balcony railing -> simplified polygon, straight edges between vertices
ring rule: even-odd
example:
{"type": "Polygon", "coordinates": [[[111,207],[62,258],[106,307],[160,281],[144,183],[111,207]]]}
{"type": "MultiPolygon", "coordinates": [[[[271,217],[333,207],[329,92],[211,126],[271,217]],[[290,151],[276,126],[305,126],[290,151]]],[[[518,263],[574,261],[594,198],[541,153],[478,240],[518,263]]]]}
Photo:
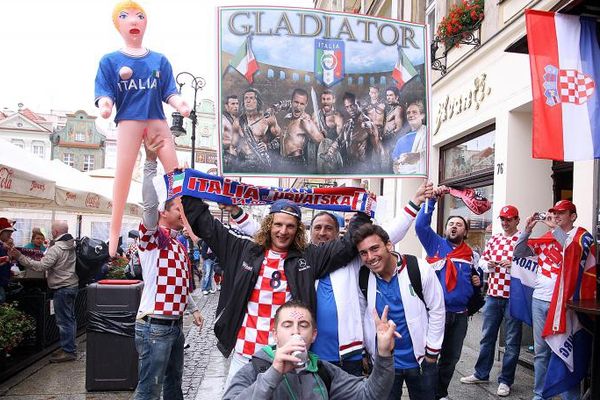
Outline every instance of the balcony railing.
{"type": "Polygon", "coordinates": [[[451,49],[463,45],[475,46],[477,49],[481,44],[481,39],[474,33],[479,31],[481,24],[480,20],[473,25],[465,28],[460,32],[454,35],[442,37],[435,36],[431,44],[431,57],[432,69],[440,71],[443,76],[447,73],[447,56],[451,49]],[[437,54],[441,51],[441,55],[437,54]]]}

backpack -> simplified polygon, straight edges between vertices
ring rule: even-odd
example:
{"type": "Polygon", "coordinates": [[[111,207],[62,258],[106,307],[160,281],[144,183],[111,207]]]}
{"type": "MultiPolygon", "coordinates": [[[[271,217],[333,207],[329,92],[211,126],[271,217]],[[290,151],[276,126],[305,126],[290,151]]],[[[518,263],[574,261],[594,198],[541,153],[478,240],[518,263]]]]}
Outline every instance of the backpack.
{"type": "MultiPolygon", "coordinates": [[[[417,258],[412,255],[404,255],[407,262],[407,270],[410,283],[415,293],[424,304],[427,309],[428,309],[427,305],[424,299],[421,277],[417,258]]],[[[368,300],[367,291],[368,293],[368,282],[370,271],[364,264],[359,271],[359,287],[365,298],[368,300]]]]}
{"type": "MultiPolygon", "coordinates": [[[[317,373],[320,378],[323,382],[328,394],[331,388],[332,378],[326,368],[324,368],[321,360],[317,360],[317,373]]],[[[251,362],[255,372],[258,374],[266,372],[272,364],[266,360],[255,357],[252,357],[251,362]]]]}
{"type": "Polygon", "coordinates": [[[79,278],[80,287],[90,283],[99,272],[104,264],[110,259],[109,255],[108,246],[104,241],[83,236],[85,237],[75,240],[76,246],[75,250],[76,258],[76,272],[79,278]]]}
{"type": "MultiPolygon", "coordinates": [[[[474,287],[473,295],[470,298],[467,304],[467,312],[468,316],[471,316],[478,312],[485,304],[485,299],[484,294],[482,290],[483,284],[479,287],[474,287]]],[[[471,275],[478,275],[477,271],[473,267],[472,270],[471,275]]]]}

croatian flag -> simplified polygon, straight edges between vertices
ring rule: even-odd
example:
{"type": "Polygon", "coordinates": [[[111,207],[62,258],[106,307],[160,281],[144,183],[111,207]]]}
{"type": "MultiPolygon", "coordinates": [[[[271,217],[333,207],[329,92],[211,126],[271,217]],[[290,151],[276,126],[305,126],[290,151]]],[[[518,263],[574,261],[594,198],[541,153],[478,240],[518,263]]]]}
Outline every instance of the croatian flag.
{"type": "MultiPolygon", "coordinates": [[[[592,236],[582,228],[577,228],[576,233],[568,238],[562,253],[562,266],[559,270],[545,325],[542,334],[552,351],[543,392],[544,398],[548,398],[566,391],[578,384],[587,372],[591,353],[591,334],[584,327],[582,323],[584,317],[565,307],[568,300],[595,299],[595,244],[592,236]]],[[[540,260],[536,261],[536,257],[529,258],[515,258],[511,267],[511,274],[509,308],[512,316],[531,325],[531,302],[535,281],[536,264],[539,274],[543,273],[540,260]]],[[[532,239],[527,242],[540,257],[545,257],[544,247],[553,245],[553,240],[550,235],[537,239],[532,239]]]]}
{"type": "Polygon", "coordinates": [[[511,316],[526,323],[532,327],[532,296],[535,285],[537,275],[538,263],[537,257],[514,257],[512,261],[510,277],[510,285],[509,308],[511,316]]]}
{"type": "Polygon", "coordinates": [[[583,328],[582,322],[584,317],[565,307],[568,300],[595,299],[595,268],[596,264],[594,240],[590,233],[578,227],[576,233],[568,238],[563,255],[563,264],[559,273],[551,301],[545,326],[542,334],[552,351],[543,393],[543,397],[551,397],[567,390],[578,384],[587,372],[592,350],[592,337],[589,331],[583,328]]]}
{"type": "Polygon", "coordinates": [[[584,17],[532,10],[526,10],[527,36],[532,80],[533,100],[533,158],[539,158],[570,161],[600,158],[600,101],[597,87],[600,83],[600,53],[596,33],[596,22],[592,19],[584,17]]]}

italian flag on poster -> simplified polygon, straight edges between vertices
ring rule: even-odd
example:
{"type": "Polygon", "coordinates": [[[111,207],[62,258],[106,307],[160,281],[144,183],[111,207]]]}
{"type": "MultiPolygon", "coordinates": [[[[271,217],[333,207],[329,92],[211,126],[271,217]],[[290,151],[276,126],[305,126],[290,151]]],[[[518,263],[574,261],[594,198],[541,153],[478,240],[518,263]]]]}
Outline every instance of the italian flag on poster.
{"type": "Polygon", "coordinates": [[[392,75],[393,79],[397,82],[397,87],[400,88],[411,79],[418,74],[416,70],[409,59],[404,53],[400,47],[398,47],[398,59],[394,68],[392,75]]]}
{"type": "Polygon", "coordinates": [[[259,67],[252,50],[250,37],[248,37],[240,47],[237,51],[234,57],[230,62],[230,65],[244,76],[247,81],[251,84],[253,83],[253,77],[254,73],[258,71],[259,67]]]}

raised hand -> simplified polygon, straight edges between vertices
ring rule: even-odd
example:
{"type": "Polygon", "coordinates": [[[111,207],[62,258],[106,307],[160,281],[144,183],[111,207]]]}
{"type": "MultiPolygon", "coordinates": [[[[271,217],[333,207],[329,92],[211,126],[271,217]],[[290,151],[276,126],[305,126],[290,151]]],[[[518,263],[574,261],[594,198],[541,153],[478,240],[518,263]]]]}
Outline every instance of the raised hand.
{"type": "Polygon", "coordinates": [[[433,197],[434,195],[433,183],[431,181],[423,180],[422,184],[420,185],[412,199],[413,203],[418,206],[423,203],[425,199],[433,197]]]}
{"type": "Polygon", "coordinates": [[[146,159],[152,161],[157,161],[157,154],[158,150],[162,147],[164,143],[164,139],[157,135],[151,138],[147,138],[144,140],[144,144],[146,159]]]}
{"type": "Polygon", "coordinates": [[[303,352],[306,351],[306,346],[304,342],[295,340],[289,340],[285,345],[281,346],[277,346],[274,359],[272,364],[275,370],[276,370],[281,374],[285,374],[292,371],[296,368],[295,364],[301,361],[301,360],[291,355],[294,351],[299,351],[303,352]]]}
{"type": "Polygon", "coordinates": [[[380,318],[376,310],[373,308],[373,316],[375,323],[377,338],[378,355],[387,357],[392,355],[395,345],[395,338],[401,338],[401,334],[396,331],[396,325],[392,320],[388,320],[389,307],[386,305],[380,318]]]}

